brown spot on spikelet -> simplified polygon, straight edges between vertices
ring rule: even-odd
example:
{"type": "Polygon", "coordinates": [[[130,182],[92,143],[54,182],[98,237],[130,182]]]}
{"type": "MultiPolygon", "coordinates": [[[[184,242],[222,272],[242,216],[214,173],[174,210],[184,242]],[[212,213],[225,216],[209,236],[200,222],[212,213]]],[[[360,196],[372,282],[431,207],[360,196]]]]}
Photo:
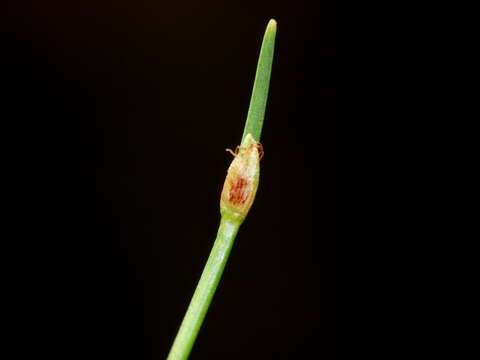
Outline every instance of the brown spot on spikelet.
{"type": "Polygon", "coordinates": [[[247,190],[246,192],[248,183],[246,179],[239,177],[236,181],[230,188],[229,196],[229,200],[232,204],[236,205],[240,205],[245,203],[246,200],[248,195],[247,190]]]}

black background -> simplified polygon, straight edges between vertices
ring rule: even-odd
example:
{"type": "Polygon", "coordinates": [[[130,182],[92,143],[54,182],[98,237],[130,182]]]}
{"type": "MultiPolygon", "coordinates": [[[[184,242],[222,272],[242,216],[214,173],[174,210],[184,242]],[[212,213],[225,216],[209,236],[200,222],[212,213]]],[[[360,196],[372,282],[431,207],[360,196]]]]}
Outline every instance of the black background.
{"type": "Polygon", "coordinates": [[[8,3],[1,17],[2,43],[2,118],[5,149],[4,178],[10,184],[3,189],[15,199],[7,209],[12,218],[10,235],[6,236],[7,275],[13,288],[8,293],[14,319],[10,333],[21,340],[15,351],[62,359],[165,359],[212,245],[219,219],[218,205],[221,188],[231,157],[224,149],[236,147],[242,135],[261,39],[269,18],[279,22],[270,93],[262,140],[265,151],[259,191],[254,205],[239,234],[211,308],[190,359],[345,359],[351,352],[351,157],[350,78],[347,63],[352,27],[352,10],[345,4],[331,0],[314,2],[184,1],[180,2],[142,1],[46,1],[31,3],[8,3]]]}

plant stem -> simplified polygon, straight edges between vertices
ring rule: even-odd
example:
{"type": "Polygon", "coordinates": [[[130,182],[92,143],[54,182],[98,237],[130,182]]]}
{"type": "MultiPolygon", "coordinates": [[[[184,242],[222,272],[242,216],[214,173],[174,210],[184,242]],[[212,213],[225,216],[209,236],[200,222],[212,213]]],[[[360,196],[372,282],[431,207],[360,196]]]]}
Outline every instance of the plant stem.
{"type": "Polygon", "coordinates": [[[265,32],[259,57],[253,89],[246,122],[243,135],[242,136],[242,141],[249,132],[256,141],[260,141],[260,139],[267,100],[268,96],[270,79],[272,65],[274,52],[274,48],[276,33],[276,21],[272,18],[268,24],[265,32]]]}
{"type": "Polygon", "coordinates": [[[260,138],[268,93],[276,30],[276,22],[272,19],[268,23],[262,43],[249,110],[241,143],[245,148],[236,155],[229,168],[222,193],[220,204],[221,212],[221,220],[216,239],[198,284],[169,354],[166,360],[186,360],[190,353],[208,309],[222,274],[235,238],[241,224],[245,218],[255,197],[258,184],[260,164],[258,142],[260,138]]]}
{"type": "Polygon", "coordinates": [[[187,359],[201,326],[218,284],[222,274],[241,222],[226,217],[222,217],[215,242],[196,289],[170,352],[168,356],[167,360],[183,360],[187,359]]]}

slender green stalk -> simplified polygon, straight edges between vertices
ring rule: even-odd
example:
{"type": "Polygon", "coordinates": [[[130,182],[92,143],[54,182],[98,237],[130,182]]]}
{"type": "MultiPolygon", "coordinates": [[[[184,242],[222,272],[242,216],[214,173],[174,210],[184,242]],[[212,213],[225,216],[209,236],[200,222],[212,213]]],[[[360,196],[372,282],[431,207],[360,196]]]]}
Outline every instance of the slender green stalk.
{"type": "Polygon", "coordinates": [[[242,139],[242,141],[249,132],[256,141],[260,141],[260,139],[265,111],[268,95],[270,81],[271,69],[273,60],[276,31],[276,21],[272,18],[268,24],[263,40],[258,63],[249,109],[242,139]]]}
{"type": "Polygon", "coordinates": [[[166,360],[186,360],[190,353],[219,282],[238,231],[246,216],[254,200],[258,186],[261,152],[260,138],[268,93],[276,29],[276,22],[272,19],[268,24],[262,43],[251,101],[244,132],[241,143],[241,148],[230,165],[221,195],[220,206],[221,220],[216,239],[198,284],[169,354],[166,360]]]}
{"type": "Polygon", "coordinates": [[[212,299],[222,274],[235,238],[240,225],[237,221],[222,217],[215,242],[187,311],[170,352],[167,360],[182,360],[187,359],[212,299]]]}

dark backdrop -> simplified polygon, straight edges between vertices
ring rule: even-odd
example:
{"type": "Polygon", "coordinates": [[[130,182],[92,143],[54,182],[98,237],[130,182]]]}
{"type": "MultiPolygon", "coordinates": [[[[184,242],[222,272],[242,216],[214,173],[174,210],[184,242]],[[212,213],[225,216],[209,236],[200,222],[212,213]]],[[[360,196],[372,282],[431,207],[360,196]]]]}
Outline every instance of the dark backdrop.
{"type": "Polygon", "coordinates": [[[242,133],[261,40],[269,17],[279,21],[270,94],[262,140],[265,149],[259,192],[251,212],[239,233],[221,283],[190,358],[196,359],[344,359],[350,352],[351,321],[350,154],[350,82],[346,65],[352,19],[349,7],[333,0],[313,2],[179,1],[93,1],[8,2],[1,16],[2,44],[2,118],[6,160],[13,165],[3,172],[10,185],[4,189],[14,200],[8,210],[13,231],[5,237],[8,276],[14,289],[8,292],[14,319],[10,333],[21,339],[16,351],[57,359],[165,359],[212,245],[219,220],[219,195],[231,156],[223,150],[237,146],[242,133]]]}

